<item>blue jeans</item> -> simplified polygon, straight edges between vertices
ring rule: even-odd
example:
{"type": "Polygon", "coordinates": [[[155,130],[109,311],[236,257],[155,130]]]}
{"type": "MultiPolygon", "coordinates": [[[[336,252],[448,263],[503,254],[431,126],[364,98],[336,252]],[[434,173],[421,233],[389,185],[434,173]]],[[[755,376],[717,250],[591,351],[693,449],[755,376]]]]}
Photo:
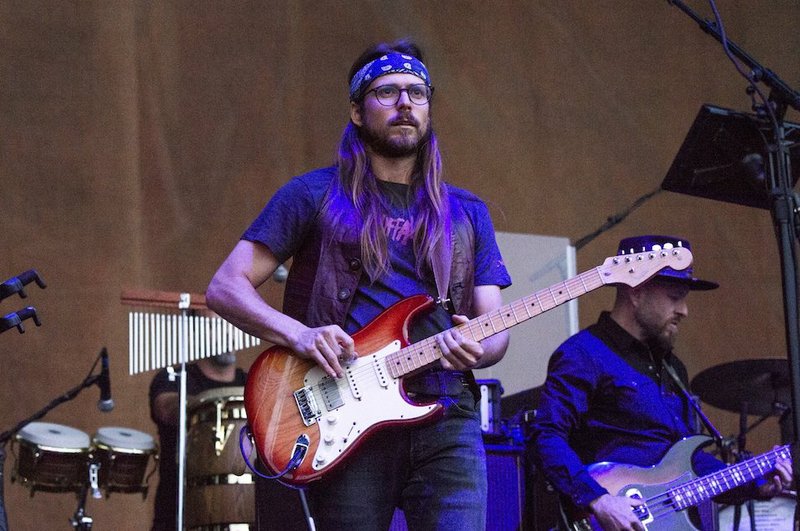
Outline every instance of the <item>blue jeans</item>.
{"type": "Polygon", "coordinates": [[[405,426],[385,428],[369,436],[340,467],[309,487],[308,497],[312,515],[318,531],[387,531],[396,506],[404,511],[409,531],[453,530],[464,531],[484,531],[486,527],[487,482],[485,453],[480,426],[480,417],[475,398],[467,388],[459,396],[442,399],[446,405],[443,417],[433,422],[414,427],[405,426]]]}

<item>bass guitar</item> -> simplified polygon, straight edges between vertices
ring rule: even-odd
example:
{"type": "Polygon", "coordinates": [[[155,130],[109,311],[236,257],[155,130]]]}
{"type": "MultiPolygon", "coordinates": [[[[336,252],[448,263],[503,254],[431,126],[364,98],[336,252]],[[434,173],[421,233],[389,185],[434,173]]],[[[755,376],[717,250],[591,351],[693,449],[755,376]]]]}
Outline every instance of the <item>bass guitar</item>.
{"type": "MultiPolygon", "coordinates": [[[[280,480],[290,485],[299,486],[318,479],[341,464],[365,437],[382,426],[423,422],[440,412],[442,405],[438,403],[414,403],[406,396],[402,383],[403,377],[420,371],[438,362],[441,356],[434,336],[413,344],[408,343],[408,323],[421,312],[433,306],[433,301],[428,295],[416,295],[396,303],[352,336],[359,357],[343,367],[346,376],[337,379],[329,376],[313,362],[298,357],[288,348],[275,346],[263,352],[251,366],[245,388],[245,407],[252,436],[261,461],[274,474],[285,473],[280,480]]],[[[687,249],[677,247],[607,258],[603,264],[566,281],[542,290],[457,326],[463,336],[476,341],[482,340],[604,285],[620,283],[635,286],[647,280],[666,266],[681,271],[692,263],[692,253],[687,249]]]]}
{"type": "MultiPolygon", "coordinates": [[[[606,462],[594,464],[588,467],[590,476],[611,493],[645,500],[644,505],[633,507],[633,511],[649,531],[675,531],[700,529],[691,519],[689,509],[716,496],[763,476],[775,469],[775,463],[780,458],[790,458],[789,444],[702,477],[697,477],[692,470],[691,457],[700,447],[711,443],[711,438],[704,436],[692,436],[676,443],[658,464],[650,468],[606,462]]],[[[592,514],[578,514],[572,509],[566,509],[572,531],[602,530],[592,514]]]]}

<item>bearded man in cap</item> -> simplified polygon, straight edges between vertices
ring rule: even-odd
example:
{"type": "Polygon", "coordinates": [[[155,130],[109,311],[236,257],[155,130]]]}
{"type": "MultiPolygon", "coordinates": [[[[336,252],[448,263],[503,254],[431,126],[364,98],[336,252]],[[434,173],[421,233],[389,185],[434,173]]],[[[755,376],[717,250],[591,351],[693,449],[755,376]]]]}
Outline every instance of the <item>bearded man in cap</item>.
{"type": "MultiPolygon", "coordinates": [[[[679,325],[688,316],[687,297],[690,291],[715,290],[719,284],[695,278],[690,267],[680,271],[665,268],[650,280],[636,287],[619,285],[612,310],[602,313],[596,323],[567,339],[551,357],[533,431],[535,457],[545,477],[568,503],[583,512],[594,516],[594,523],[607,530],[643,530],[648,509],[642,508],[643,500],[608,491],[589,473],[587,466],[601,461],[646,467],[656,466],[675,443],[693,434],[694,414],[686,389],[688,380],[686,368],[673,351],[679,325]]],[[[738,503],[749,498],[768,498],[777,494],[791,481],[791,465],[788,459],[780,458],[774,471],[763,478],[716,497],[715,502],[738,503]]],[[[621,240],[618,253],[625,254],[679,247],[691,249],[687,240],[668,236],[641,236],[621,240]]],[[[694,454],[690,465],[700,477],[724,468],[724,463],[700,450],[694,454]]]]}

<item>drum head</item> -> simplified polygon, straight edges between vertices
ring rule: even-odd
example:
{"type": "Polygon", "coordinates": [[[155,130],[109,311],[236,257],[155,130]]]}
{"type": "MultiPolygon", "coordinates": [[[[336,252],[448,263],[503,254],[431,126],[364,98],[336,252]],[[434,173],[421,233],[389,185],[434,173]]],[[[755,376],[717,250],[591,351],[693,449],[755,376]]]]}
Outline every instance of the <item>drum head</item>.
{"type": "Polygon", "coordinates": [[[187,405],[187,410],[191,412],[209,403],[213,403],[219,400],[225,401],[240,402],[244,400],[244,386],[229,386],[206,390],[191,397],[187,405]]]}
{"type": "Polygon", "coordinates": [[[121,427],[100,427],[94,437],[95,441],[113,448],[122,448],[148,451],[155,448],[155,443],[153,437],[146,433],[134,429],[121,427]]]}
{"type": "Polygon", "coordinates": [[[90,440],[88,434],[80,430],[71,427],[58,424],[43,422],[31,422],[21,429],[18,433],[18,438],[39,446],[70,449],[88,449],[90,446],[90,440]]]}

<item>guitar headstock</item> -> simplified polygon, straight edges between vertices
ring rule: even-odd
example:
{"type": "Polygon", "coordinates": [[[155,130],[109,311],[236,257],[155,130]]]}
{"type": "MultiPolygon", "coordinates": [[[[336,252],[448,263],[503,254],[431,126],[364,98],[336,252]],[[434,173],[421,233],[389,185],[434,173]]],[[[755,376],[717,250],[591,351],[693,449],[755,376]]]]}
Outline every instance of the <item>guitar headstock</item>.
{"type": "Polygon", "coordinates": [[[683,270],[692,264],[693,257],[690,250],[682,247],[675,247],[671,248],[616,256],[607,258],[602,265],[598,267],[603,284],[613,284],[620,283],[634,287],[648,280],[667,266],[675,270],[683,270]]]}

